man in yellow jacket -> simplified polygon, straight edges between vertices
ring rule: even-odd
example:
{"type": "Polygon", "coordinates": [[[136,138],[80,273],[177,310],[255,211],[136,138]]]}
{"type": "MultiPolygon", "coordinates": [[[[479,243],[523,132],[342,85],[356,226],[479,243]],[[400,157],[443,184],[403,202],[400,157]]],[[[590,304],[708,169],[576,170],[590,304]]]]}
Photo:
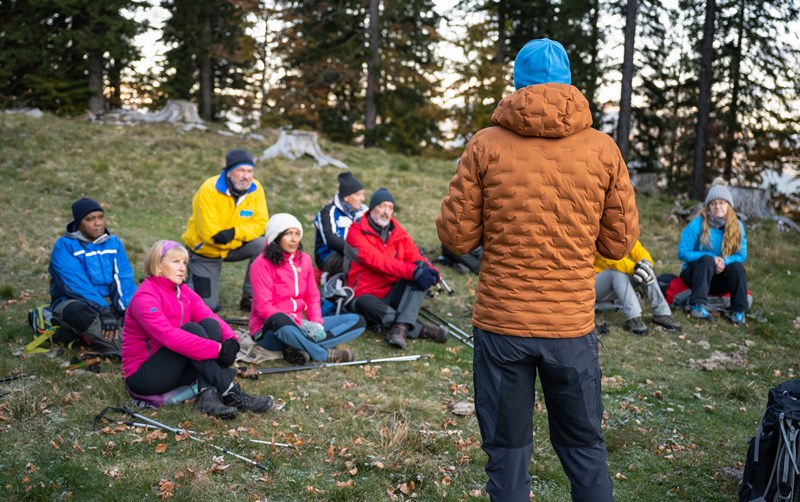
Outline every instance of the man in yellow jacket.
{"type": "MultiPolygon", "coordinates": [[[[182,238],[190,252],[188,284],[203,300],[209,307],[216,311],[220,309],[218,284],[223,262],[234,262],[248,259],[251,263],[265,247],[265,230],[269,218],[265,192],[262,186],[254,177],[254,159],[250,153],[242,149],[235,149],[227,152],[225,166],[221,173],[205,180],[193,197],[192,212],[182,238]]],[[[239,308],[249,312],[253,300],[248,267],[244,280],[239,308]]]]}
{"type": "Polygon", "coordinates": [[[673,320],[671,310],[665,299],[655,276],[653,258],[638,239],[631,252],[621,260],[612,260],[597,254],[594,265],[597,275],[595,284],[596,306],[599,310],[609,308],[622,309],[627,329],[638,336],[648,334],[648,329],[642,319],[642,308],[634,287],[639,287],[653,310],[653,322],[668,331],[680,331],[682,327],[673,320]]]}
{"type": "Polygon", "coordinates": [[[562,44],[545,38],[530,41],[519,52],[514,64],[515,93],[503,98],[492,115],[493,126],[475,133],[465,148],[436,221],[439,240],[456,254],[465,254],[482,244],[484,248],[472,320],[475,343],[473,373],[476,412],[482,437],[482,447],[489,457],[485,470],[489,479],[486,490],[492,501],[521,502],[530,500],[529,466],[533,448],[532,422],[537,374],[547,406],[551,443],[570,482],[572,501],[613,502],[613,483],[609,477],[602,427],[601,375],[597,335],[594,331],[594,257],[597,252],[617,261],[630,253],[639,234],[638,213],[626,165],[614,140],[593,128],[588,101],[572,83],[569,61],[562,44]]]}

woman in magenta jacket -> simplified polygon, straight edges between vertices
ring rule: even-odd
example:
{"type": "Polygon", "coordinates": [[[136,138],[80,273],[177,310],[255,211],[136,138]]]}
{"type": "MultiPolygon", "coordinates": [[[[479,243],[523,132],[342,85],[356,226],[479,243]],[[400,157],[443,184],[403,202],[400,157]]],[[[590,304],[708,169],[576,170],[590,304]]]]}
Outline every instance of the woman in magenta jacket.
{"type": "Polygon", "coordinates": [[[197,382],[199,391],[198,408],[203,412],[223,418],[234,418],[239,410],[265,412],[272,407],[272,397],[257,397],[246,394],[234,380],[236,372],[232,366],[239,348],[238,340],[232,329],[206,306],[200,297],[184,283],[187,269],[188,253],[184,247],[176,242],[163,240],[157,242],[148,252],[145,258],[145,279],[135,293],[126,312],[122,348],[122,368],[127,386],[133,393],[148,396],[163,394],[177,387],[197,382]]]}
{"type": "Polygon", "coordinates": [[[262,346],[270,350],[283,350],[286,360],[295,364],[304,364],[311,359],[319,361],[348,362],[355,358],[351,349],[334,349],[338,344],[354,339],[365,330],[365,323],[359,314],[346,314],[323,317],[321,313],[320,293],[315,280],[311,257],[302,250],[301,240],[303,233],[302,224],[293,216],[285,212],[271,216],[267,226],[266,235],[267,244],[262,254],[255,259],[250,268],[253,298],[249,327],[251,336],[262,346]]]}

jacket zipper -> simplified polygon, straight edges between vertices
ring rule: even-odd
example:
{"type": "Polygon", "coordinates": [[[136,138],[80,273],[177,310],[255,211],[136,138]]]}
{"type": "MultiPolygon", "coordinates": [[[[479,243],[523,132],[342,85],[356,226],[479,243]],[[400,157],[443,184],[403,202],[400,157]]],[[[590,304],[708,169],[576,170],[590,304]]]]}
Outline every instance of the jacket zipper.
{"type": "Polygon", "coordinates": [[[294,288],[295,292],[293,297],[291,298],[293,305],[293,311],[296,312],[298,307],[295,298],[299,296],[299,290],[298,275],[296,267],[293,260],[294,255],[289,255],[289,263],[292,269],[294,278],[294,288]]]}
{"type": "Polygon", "coordinates": [[[180,294],[180,285],[176,285],[176,295],[178,302],[180,306],[181,313],[180,318],[180,326],[184,326],[184,308],[180,294]]]}

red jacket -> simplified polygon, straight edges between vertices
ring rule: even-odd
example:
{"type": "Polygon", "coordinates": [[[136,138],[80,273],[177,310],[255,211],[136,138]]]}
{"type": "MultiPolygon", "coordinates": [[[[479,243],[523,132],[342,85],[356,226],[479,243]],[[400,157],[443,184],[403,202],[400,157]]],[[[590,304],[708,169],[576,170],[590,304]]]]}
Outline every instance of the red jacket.
{"type": "Polygon", "coordinates": [[[353,288],[356,298],[369,293],[380,299],[386,297],[394,284],[400,279],[411,280],[418,260],[422,260],[428,263],[403,227],[393,218],[390,224],[394,226],[385,245],[380,236],[369,224],[366,215],[353,225],[347,235],[346,240],[357,252],[357,260],[352,261],[347,277],[347,285],[353,288]]]}

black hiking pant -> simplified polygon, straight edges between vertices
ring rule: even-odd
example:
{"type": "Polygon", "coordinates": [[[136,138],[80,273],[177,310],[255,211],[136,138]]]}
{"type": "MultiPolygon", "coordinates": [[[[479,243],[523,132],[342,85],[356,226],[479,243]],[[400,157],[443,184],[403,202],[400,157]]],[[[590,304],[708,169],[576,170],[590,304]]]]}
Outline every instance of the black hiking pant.
{"type": "MultiPolygon", "coordinates": [[[[145,361],[134,374],[126,379],[127,386],[134,392],[145,396],[162,394],[180,386],[188,385],[197,380],[199,390],[212,386],[222,395],[229,388],[236,374],[236,370],[230,367],[222,368],[215,359],[210,359],[197,361],[168,349],[162,346],[145,361]]],[[[221,342],[221,330],[217,321],[209,318],[198,323],[190,322],[180,328],[199,337],[221,342]]]]}
{"type": "Polygon", "coordinates": [[[486,488],[492,502],[520,502],[529,500],[530,478],[528,471],[533,449],[533,415],[536,377],[538,372],[547,409],[551,443],[571,484],[572,501],[597,502],[613,501],[613,483],[608,475],[607,456],[601,425],[603,412],[597,335],[593,331],[584,337],[559,339],[547,338],[527,338],[501,335],[474,328],[474,350],[473,371],[476,412],[482,438],[482,448],[489,457],[485,470],[489,478],[486,488]]]}
{"type": "Polygon", "coordinates": [[[686,268],[681,272],[680,276],[684,283],[691,288],[690,304],[700,304],[705,305],[709,294],[719,295],[725,293],[731,293],[731,311],[744,312],[748,309],[746,275],[744,265],[738,262],[729,263],[720,274],[715,274],[716,266],[714,258],[709,255],[688,264],[686,268]]]}
{"type": "Polygon", "coordinates": [[[426,292],[416,289],[407,280],[398,280],[393,286],[387,296],[381,299],[369,294],[356,297],[349,307],[364,318],[369,329],[374,330],[388,329],[395,323],[405,323],[411,326],[408,334],[409,338],[417,338],[421,327],[421,323],[417,319],[426,292]]]}

